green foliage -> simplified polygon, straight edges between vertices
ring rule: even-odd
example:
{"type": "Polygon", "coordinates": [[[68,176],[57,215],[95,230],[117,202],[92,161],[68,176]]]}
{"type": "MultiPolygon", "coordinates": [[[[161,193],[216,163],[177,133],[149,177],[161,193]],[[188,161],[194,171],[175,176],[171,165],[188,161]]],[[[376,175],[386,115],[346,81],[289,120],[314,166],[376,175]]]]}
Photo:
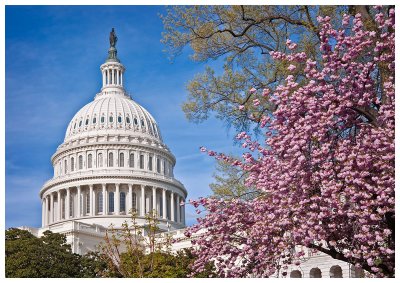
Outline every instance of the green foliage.
{"type": "Polygon", "coordinates": [[[5,270],[6,277],[51,277],[55,278],[78,277],[95,277],[99,274],[100,270],[104,264],[99,262],[95,263],[90,257],[83,257],[77,254],[71,253],[71,249],[70,245],[66,244],[66,239],[65,235],[45,231],[43,236],[39,238],[33,236],[30,232],[14,228],[6,229],[5,246],[6,259],[5,270]]]}
{"type": "MultiPolygon", "coordinates": [[[[107,264],[106,272],[102,275],[109,277],[146,278],[183,278],[191,276],[190,264],[194,262],[194,255],[188,250],[183,250],[173,254],[171,251],[172,240],[168,233],[164,234],[160,234],[159,224],[156,212],[152,211],[146,215],[146,225],[141,226],[136,222],[137,214],[134,210],[130,212],[132,216],[130,224],[124,223],[122,229],[117,229],[110,227],[103,242],[100,246],[100,256],[107,264]]],[[[203,273],[194,275],[196,277],[212,277],[214,274],[214,266],[210,264],[203,273]]]]}
{"type": "MultiPolygon", "coordinates": [[[[212,113],[229,127],[233,126],[236,130],[245,131],[252,129],[259,133],[258,123],[262,116],[275,110],[275,105],[270,104],[267,97],[257,107],[253,105],[252,94],[247,91],[252,88],[261,89],[268,88],[272,89],[286,77],[288,64],[284,62],[278,63],[271,59],[269,51],[287,51],[286,40],[291,39],[298,43],[297,51],[304,51],[311,59],[320,60],[317,56],[319,43],[318,33],[319,29],[316,19],[316,15],[329,15],[335,24],[339,23],[340,14],[348,10],[348,6],[256,6],[217,6],[178,6],[168,7],[166,15],[161,16],[164,25],[164,29],[162,41],[165,45],[172,59],[181,53],[184,48],[189,46],[193,52],[191,56],[192,60],[205,62],[212,60],[221,59],[223,69],[220,73],[207,66],[204,73],[196,75],[187,85],[188,96],[182,107],[188,119],[194,122],[201,122],[209,118],[212,113]],[[237,108],[241,105],[245,105],[244,111],[237,108]]],[[[297,81],[301,80],[301,70],[298,70],[299,74],[295,74],[297,81]]]]}

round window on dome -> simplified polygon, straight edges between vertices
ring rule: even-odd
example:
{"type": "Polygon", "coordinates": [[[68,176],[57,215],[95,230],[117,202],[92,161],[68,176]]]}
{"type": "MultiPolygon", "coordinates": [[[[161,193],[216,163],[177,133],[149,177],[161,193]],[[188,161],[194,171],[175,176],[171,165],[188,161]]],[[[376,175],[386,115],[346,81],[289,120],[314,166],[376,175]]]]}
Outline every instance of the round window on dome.
{"type": "Polygon", "coordinates": [[[122,123],[122,117],[120,116],[118,116],[118,123],[122,123]]]}
{"type": "Polygon", "coordinates": [[[105,119],[103,115],[101,118],[101,123],[104,123],[105,119]]]}
{"type": "Polygon", "coordinates": [[[126,117],[126,123],[130,124],[130,118],[128,117],[126,117]]]}
{"type": "Polygon", "coordinates": [[[113,116],[110,116],[109,118],[109,122],[112,123],[113,121],[113,116]]]}

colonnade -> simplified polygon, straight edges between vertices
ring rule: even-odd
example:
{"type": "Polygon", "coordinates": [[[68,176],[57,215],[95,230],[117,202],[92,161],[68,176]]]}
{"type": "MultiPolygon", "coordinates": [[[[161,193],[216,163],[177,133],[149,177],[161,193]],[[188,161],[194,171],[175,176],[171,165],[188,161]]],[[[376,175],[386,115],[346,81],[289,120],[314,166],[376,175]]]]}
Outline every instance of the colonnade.
{"type": "Polygon", "coordinates": [[[116,183],[108,184],[102,183],[63,188],[51,193],[44,194],[42,198],[42,226],[44,227],[56,222],[84,217],[115,215],[128,215],[131,209],[135,209],[138,216],[143,217],[148,213],[155,209],[158,218],[184,224],[185,222],[185,207],[180,203],[186,201],[183,195],[174,191],[150,185],[144,185],[121,183],[116,183]]]}
{"type": "Polygon", "coordinates": [[[119,67],[120,68],[116,67],[117,68],[106,68],[102,70],[103,83],[103,87],[107,86],[108,85],[115,85],[122,86],[123,84],[123,70],[119,67]]]}

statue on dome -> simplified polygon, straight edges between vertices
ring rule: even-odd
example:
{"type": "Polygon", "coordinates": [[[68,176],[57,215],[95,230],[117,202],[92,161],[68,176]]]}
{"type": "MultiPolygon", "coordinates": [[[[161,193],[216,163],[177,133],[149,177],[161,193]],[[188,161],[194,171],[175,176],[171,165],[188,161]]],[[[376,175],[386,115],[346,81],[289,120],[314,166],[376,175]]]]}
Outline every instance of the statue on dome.
{"type": "Polygon", "coordinates": [[[110,47],[115,47],[116,44],[118,39],[115,33],[114,28],[112,28],[112,31],[110,33],[110,38],[109,36],[110,43],[110,47]]]}

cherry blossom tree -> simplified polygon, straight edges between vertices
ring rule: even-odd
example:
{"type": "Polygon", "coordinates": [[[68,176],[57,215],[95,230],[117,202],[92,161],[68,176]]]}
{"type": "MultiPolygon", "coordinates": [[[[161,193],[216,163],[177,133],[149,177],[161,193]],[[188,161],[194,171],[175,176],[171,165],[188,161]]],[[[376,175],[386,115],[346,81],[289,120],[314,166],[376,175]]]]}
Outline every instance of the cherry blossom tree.
{"type": "Polygon", "coordinates": [[[394,142],[395,118],[394,58],[395,40],[395,13],[393,8],[384,14],[382,7],[376,6],[374,28],[365,28],[360,13],[352,17],[344,14],[341,28],[334,30],[329,17],[318,17],[320,28],[320,47],[321,65],[302,52],[296,52],[296,43],[287,40],[289,53],[271,52],[271,57],[280,62],[286,62],[289,71],[304,70],[295,76],[288,75],[285,83],[258,94],[255,88],[249,91],[255,94],[254,105],[262,103],[275,103],[276,109],[272,114],[262,117],[261,124],[265,130],[265,145],[261,145],[245,132],[238,134],[237,138],[247,150],[242,159],[238,160],[202,147],[201,150],[218,159],[222,159],[249,173],[246,185],[255,187],[261,194],[253,200],[205,198],[190,201],[200,214],[202,208],[207,211],[206,215],[197,219],[198,223],[186,230],[187,236],[196,233],[193,243],[198,246],[196,262],[192,266],[194,273],[201,272],[207,262],[214,261],[221,277],[270,276],[286,276],[289,264],[298,265],[305,254],[304,250],[295,249],[300,246],[324,253],[362,268],[377,277],[394,277],[395,229],[395,146],[394,142]]]}

